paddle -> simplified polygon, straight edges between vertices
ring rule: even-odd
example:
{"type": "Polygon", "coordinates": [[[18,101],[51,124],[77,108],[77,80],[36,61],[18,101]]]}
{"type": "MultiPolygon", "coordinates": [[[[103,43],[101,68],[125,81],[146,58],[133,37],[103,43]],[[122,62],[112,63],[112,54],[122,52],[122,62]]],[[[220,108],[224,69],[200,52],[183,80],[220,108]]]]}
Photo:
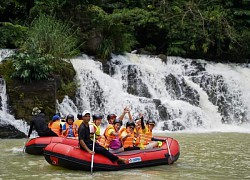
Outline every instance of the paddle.
{"type": "MultiPolygon", "coordinates": [[[[93,170],[94,156],[94,153],[92,154],[91,167],[91,176],[93,172],[93,170]]],[[[93,147],[92,151],[94,152],[95,144],[95,134],[94,132],[93,141],[93,147]]]]}
{"type": "Polygon", "coordinates": [[[171,153],[169,144],[168,139],[167,137],[166,141],[169,154],[170,159],[168,159],[168,164],[171,164],[173,161],[171,153]]]}

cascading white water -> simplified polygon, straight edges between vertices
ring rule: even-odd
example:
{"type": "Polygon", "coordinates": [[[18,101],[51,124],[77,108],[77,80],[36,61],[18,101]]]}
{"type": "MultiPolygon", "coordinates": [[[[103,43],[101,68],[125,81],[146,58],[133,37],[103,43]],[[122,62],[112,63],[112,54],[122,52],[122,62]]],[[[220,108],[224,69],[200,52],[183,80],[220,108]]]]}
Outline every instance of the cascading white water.
{"type": "Polygon", "coordinates": [[[7,98],[6,89],[6,85],[4,79],[0,78],[0,90],[1,100],[0,117],[0,124],[4,124],[8,125],[9,124],[13,126],[20,131],[24,133],[28,133],[27,132],[28,127],[26,122],[22,120],[16,120],[13,115],[10,114],[8,110],[7,98]]]}
{"type": "Polygon", "coordinates": [[[64,100],[59,106],[60,111],[69,112],[75,114],[86,109],[90,110],[94,113],[101,113],[105,115],[110,113],[121,114],[124,107],[129,106],[134,117],[135,117],[141,112],[146,115],[146,119],[153,119],[158,121],[158,131],[166,127],[170,130],[176,130],[185,128],[187,130],[195,130],[199,129],[208,130],[237,129],[244,119],[245,123],[240,126],[248,128],[249,112],[249,103],[250,89],[249,80],[250,74],[249,68],[238,65],[227,64],[227,65],[209,63],[201,60],[196,61],[204,65],[205,70],[198,72],[193,60],[176,57],[169,57],[166,63],[162,62],[159,58],[133,54],[127,54],[123,56],[113,56],[110,63],[110,67],[115,72],[112,75],[104,74],[101,63],[88,56],[79,57],[71,60],[72,63],[77,73],[76,80],[79,84],[78,94],[76,103],[71,110],[70,105],[66,105],[69,99],[64,100]],[[176,89],[167,89],[166,78],[170,75],[175,78],[175,82],[183,82],[176,85],[176,89]],[[168,116],[161,116],[154,100],[158,100],[168,116]],[[195,95],[200,98],[192,99],[182,85],[188,86],[195,95]],[[132,87],[138,94],[128,93],[128,88],[132,87]],[[222,77],[221,84],[217,85],[218,77],[222,77]],[[222,100],[226,104],[226,108],[220,104],[222,100]],[[67,111],[63,110],[62,106],[67,107],[67,111]],[[177,89],[179,92],[179,96],[175,95],[177,89]],[[231,124],[230,128],[224,124],[231,124]],[[198,102],[193,104],[192,100],[198,102]],[[205,78],[210,76],[210,80],[205,78]],[[133,85],[129,85],[132,80],[133,85]],[[189,98],[189,101],[184,100],[189,98]]]}
{"type": "MultiPolygon", "coordinates": [[[[20,131],[24,133],[27,133],[28,126],[26,122],[22,120],[15,119],[15,117],[9,113],[8,104],[7,99],[8,101],[6,90],[6,85],[5,81],[1,76],[0,81],[0,97],[1,101],[0,112],[0,124],[4,124],[9,125],[9,124],[13,126],[20,131]]],[[[1,49],[0,52],[0,62],[7,57],[8,57],[14,53],[14,51],[12,50],[5,49],[1,49]]]]}

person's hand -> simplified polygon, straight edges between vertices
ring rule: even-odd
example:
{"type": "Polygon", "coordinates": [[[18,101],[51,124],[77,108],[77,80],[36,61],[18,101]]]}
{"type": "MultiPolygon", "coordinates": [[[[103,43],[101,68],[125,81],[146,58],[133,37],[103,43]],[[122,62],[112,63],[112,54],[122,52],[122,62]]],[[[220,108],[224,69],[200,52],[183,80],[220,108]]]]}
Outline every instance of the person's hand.
{"type": "Polygon", "coordinates": [[[129,113],[130,111],[128,107],[125,107],[124,109],[124,113],[129,113]]]}
{"type": "Polygon", "coordinates": [[[90,150],[90,151],[87,152],[93,155],[95,154],[95,152],[90,150]]]}

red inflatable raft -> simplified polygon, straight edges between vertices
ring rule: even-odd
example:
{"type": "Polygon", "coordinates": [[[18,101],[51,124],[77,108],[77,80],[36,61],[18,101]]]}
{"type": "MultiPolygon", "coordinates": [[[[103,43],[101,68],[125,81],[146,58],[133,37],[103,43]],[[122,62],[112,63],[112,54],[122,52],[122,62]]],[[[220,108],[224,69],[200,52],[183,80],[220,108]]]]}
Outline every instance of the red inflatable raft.
{"type": "MultiPolygon", "coordinates": [[[[150,166],[169,164],[173,164],[174,162],[178,160],[180,154],[179,145],[175,139],[171,138],[167,138],[167,140],[163,141],[163,145],[159,148],[155,148],[150,150],[139,150],[127,151],[116,154],[117,156],[128,159],[127,164],[121,164],[113,163],[108,159],[100,154],[95,153],[94,157],[94,161],[93,170],[98,171],[105,170],[109,171],[114,170],[118,170],[122,169],[143,167],[150,166]]],[[[44,156],[47,162],[51,164],[51,165],[63,167],[68,169],[79,170],[84,170],[89,171],[91,168],[91,161],[92,155],[82,150],[78,146],[74,146],[66,144],[58,143],[52,143],[45,147],[44,152],[44,156]]]]}
{"type": "Polygon", "coordinates": [[[25,152],[29,154],[38,155],[42,155],[45,147],[49,144],[52,143],[61,143],[70,145],[74,146],[78,146],[78,140],[69,138],[59,137],[37,137],[28,141],[25,146],[25,152]]]}

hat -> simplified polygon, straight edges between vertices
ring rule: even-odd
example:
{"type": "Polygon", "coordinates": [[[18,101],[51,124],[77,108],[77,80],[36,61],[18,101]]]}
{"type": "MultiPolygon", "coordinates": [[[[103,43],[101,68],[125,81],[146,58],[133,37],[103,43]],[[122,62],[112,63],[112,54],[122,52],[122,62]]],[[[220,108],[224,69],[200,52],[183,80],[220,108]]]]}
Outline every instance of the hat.
{"type": "Polygon", "coordinates": [[[88,114],[90,115],[91,114],[88,110],[84,110],[82,114],[82,116],[86,116],[84,115],[88,114]]]}
{"type": "Polygon", "coordinates": [[[54,115],[52,119],[54,121],[61,119],[60,118],[60,116],[56,115],[54,115]]]}
{"type": "Polygon", "coordinates": [[[38,107],[34,107],[36,108],[33,108],[32,113],[32,115],[36,115],[42,112],[41,111],[38,107]]]}

